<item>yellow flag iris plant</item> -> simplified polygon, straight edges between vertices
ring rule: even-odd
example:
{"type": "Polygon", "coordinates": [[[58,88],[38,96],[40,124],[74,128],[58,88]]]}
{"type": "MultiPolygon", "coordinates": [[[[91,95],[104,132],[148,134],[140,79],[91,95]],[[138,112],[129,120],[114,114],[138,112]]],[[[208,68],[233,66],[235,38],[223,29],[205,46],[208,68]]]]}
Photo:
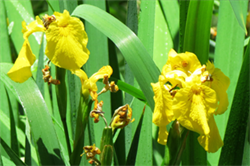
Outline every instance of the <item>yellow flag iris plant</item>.
{"type": "Polygon", "coordinates": [[[222,73],[220,69],[215,68],[213,63],[209,62],[205,65],[201,65],[195,54],[188,52],[177,54],[174,50],[170,50],[167,63],[164,66],[158,82],[150,84],[153,86],[155,106],[153,116],[153,123],[159,126],[158,141],[161,144],[166,145],[168,134],[166,127],[170,122],[176,119],[180,124],[189,130],[199,133],[198,141],[205,150],[209,152],[216,152],[219,148],[223,146],[223,142],[221,138],[216,124],[214,119],[214,115],[222,114],[226,111],[229,103],[226,91],[230,82],[229,78],[222,73]]]}
{"type": "Polygon", "coordinates": [[[52,63],[61,68],[64,68],[73,71],[81,68],[87,61],[89,57],[89,52],[86,47],[88,40],[87,34],[85,32],[83,23],[77,18],[70,16],[68,11],[64,10],[63,13],[54,12],[54,15],[51,16],[45,15],[42,20],[37,16],[35,21],[31,22],[28,26],[23,20],[22,27],[23,25],[23,37],[25,40],[17,59],[15,63],[8,73],[8,75],[13,81],[21,83],[25,81],[32,76],[31,70],[30,68],[34,62],[36,58],[32,51],[29,43],[28,38],[32,33],[40,31],[41,32],[45,32],[46,36],[47,44],[46,48],[45,53],[52,63]]]}

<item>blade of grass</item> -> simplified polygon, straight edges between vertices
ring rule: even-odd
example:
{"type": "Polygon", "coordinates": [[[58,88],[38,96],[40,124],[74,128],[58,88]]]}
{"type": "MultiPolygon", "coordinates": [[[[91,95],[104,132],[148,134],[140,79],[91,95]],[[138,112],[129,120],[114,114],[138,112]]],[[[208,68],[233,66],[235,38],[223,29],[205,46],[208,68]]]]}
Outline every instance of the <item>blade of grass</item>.
{"type": "MultiPolygon", "coordinates": [[[[17,92],[19,98],[26,114],[29,120],[34,141],[36,145],[39,155],[40,163],[45,165],[48,164],[64,164],[61,157],[59,144],[54,128],[54,126],[48,112],[48,109],[45,103],[39,90],[34,81],[31,78],[24,83],[20,84],[12,81],[10,82],[17,92]]],[[[1,75],[1,81],[5,79],[10,80],[6,74],[12,66],[12,64],[1,63],[1,69],[3,69],[1,75]]]]}

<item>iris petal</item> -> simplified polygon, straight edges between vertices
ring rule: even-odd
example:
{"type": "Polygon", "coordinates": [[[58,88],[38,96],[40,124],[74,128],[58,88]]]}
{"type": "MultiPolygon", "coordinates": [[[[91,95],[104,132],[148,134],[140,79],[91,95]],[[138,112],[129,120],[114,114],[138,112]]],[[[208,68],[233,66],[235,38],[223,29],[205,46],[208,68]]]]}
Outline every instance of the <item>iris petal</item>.
{"type": "Polygon", "coordinates": [[[63,14],[59,13],[55,13],[56,21],[52,22],[46,32],[47,45],[45,53],[51,61],[53,63],[57,66],[63,68],[71,70],[79,69],[85,64],[89,57],[89,52],[86,46],[88,39],[87,35],[84,29],[83,23],[77,18],[70,17],[69,13],[65,10],[63,14]]]}
{"type": "Polygon", "coordinates": [[[28,39],[26,39],[22,47],[17,59],[16,59],[15,63],[8,73],[7,73],[8,75],[13,81],[21,83],[25,81],[30,77],[32,76],[31,70],[30,68],[35,61],[36,58],[34,54],[32,53],[28,39]]]}
{"type": "Polygon", "coordinates": [[[216,124],[213,115],[209,120],[208,125],[209,123],[209,127],[211,130],[209,135],[200,135],[198,138],[198,140],[200,144],[206,151],[211,152],[216,152],[219,148],[223,146],[223,142],[221,138],[216,124]]]}

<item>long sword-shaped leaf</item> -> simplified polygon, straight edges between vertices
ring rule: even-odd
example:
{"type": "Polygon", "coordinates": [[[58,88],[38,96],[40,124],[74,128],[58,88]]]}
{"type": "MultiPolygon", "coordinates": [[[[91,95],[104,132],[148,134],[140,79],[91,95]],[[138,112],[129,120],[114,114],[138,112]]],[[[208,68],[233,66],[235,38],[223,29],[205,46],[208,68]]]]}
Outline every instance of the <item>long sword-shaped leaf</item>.
{"type": "MultiPolygon", "coordinates": [[[[14,87],[21,102],[22,107],[23,107],[30,124],[32,135],[38,151],[40,161],[40,164],[47,165],[60,164],[64,164],[60,152],[60,148],[59,144],[51,118],[44,100],[39,90],[32,78],[31,78],[25,82],[21,84],[10,81],[10,82],[14,87]]],[[[13,64],[1,63],[0,68],[1,66],[1,82],[4,78],[8,80],[10,79],[7,75],[7,73],[13,64]]]]}
{"type": "Polygon", "coordinates": [[[158,69],[150,57],[148,53],[145,48],[135,34],[119,21],[107,13],[93,6],[87,5],[81,5],[76,8],[72,14],[73,15],[80,17],[91,23],[95,27],[102,32],[112,40],[120,50],[127,61],[145,96],[152,110],[154,106],[153,97],[153,92],[151,87],[150,89],[150,82],[157,82],[158,76],[160,73],[158,69]]]}
{"type": "MultiPolygon", "coordinates": [[[[220,68],[222,72],[230,78],[230,85],[227,91],[228,95],[229,104],[228,109],[224,114],[219,116],[215,116],[215,120],[217,124],[222,140],[224,138],[227,122],[230,112],[234,94],[242,63],[243,55],[244,31],[243,32],[238,23],[236,18],[234,17],[234,13],[229,1],[220,1],[220,5],[218,19],[217,32],[216,41],[215,54],[214,61],[215,67],[220,68]]],[[[218,165],[219,157],[221,152],[221,148],[215,153],[208,153],[208,159],[211,165],[218,165]]],[[[242,1],[245,6],[244,16],[246,13],[247,5],[247,1],[242,1]]]]}
{"type": "MultiPolygon", "coordinates": [[[[145,47],[151,58],[153,58],[154,48],[154,41],[155,19],[155,13],[156,1],[154,0],[150,1],[146,0],[142,0],[140,6],[140,10],[138,24],[138,37],[141,41],[142,43],[145,47]]],[[[135,165],[156,165],[157,161],[159,161],[158,157],[160,153],[153,153],[153,143],[157,142],[153,139],[155,138],[151,139],[153,134],[152,129],[152,114],[149,108],[147,107],[146,107],[144,116],[142,124],[142,131],[140,135],[138,147],[138,152],[136,156],[136,160],[135,165]]],[[[134,118],[139,119],[141,115],[141,109],[142,111],[145,105],[142,102],[136,99],[132,103],[131,107],[133,110],[133,114],[134,118]]],[[[136,88],[142,88],[139,81],[141,81],[136,78],[136,74],[134,72],[134,75],[137,80],[133,83],[136,88]]],[[[132,128],[132,133],[136,132],[136,127],[132,128]]],[[[147,85],[147,89],[151,89],[151,85],[147,85]]],[[[134,69],[130,67],[132,71],[133,73],[134,69]]],[[[153,75],[158,78],[159,73],[158,75],[153,75]]],[[[153,110],[151,105],[149,104],[152,110],[153,110]]],[[[148,98],[145,96],[147,100],[148,102],[148,98]]],[[[128,64],[130,63],[127,60],[128,64]]],[[[159,149],[156,150],[159,152],[159,149]]],[[[140,65],[139,63],[138,66],[140,65]]],[[[148,68],[150,67],[149,65],[148,68]]]]}
{"type": "Polygon", "coordinates": [[[246,133],[247,123],[249,111],[250,96],[249,95],[249,67],[250,63],[249,59],[250,53],[250,42],[249,44],[244,57],[244,61],[241,70],[233,101],[226,131],[224,141],[224,145],[222,149],[220,158],[219,165],[240,165],[242,164],[242,160],[244,149],[244,145],[246,133]]]}
{"type": "Polygon", "coordinates": [[[21,165],[25,166],[26,164],[22,162],[14,151],[6,144],[4,140],[3,141],[1,137],[0,140],[0,142],[2,146],[8,154],[11,160],[17,165],[21,165]]]}
{"type": "MultiPolygon", "coordinates": [[[[243,13],[244,13],[241,9],[241,8],[243,5],[241,1],[229,0],[231,5],[234,12],[234,14],[240,26],[247,36],[247,31],[245,22],[245,18],[243,13]]],[[[248,0],[244,0],[246,1],[248,0]]]]}
{"type": "Polygon", "coordinates": [[[184,42],[184,46],[183,51],[189,51],[195,53],[202,64],[206,63],[208,59],[209,47],[210,29],[211,23],[213,4],[213,1],[201,1],[191,0],[189,4],[187,19],[185,31],[184,42]]]}

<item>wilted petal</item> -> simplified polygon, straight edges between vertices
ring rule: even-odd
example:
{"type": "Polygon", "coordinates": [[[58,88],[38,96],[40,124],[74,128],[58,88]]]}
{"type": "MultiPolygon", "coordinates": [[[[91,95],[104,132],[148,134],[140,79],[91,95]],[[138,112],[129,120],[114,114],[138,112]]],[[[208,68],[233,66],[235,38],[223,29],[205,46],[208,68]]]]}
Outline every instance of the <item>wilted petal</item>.
{"type": "Polygon", "coordinates": [[[219,148],[223,146],[223,142],[221,138],[216,124],[213,116],[209,119],[208,123],[210,130],[210,131],[209,135],[200,135],[198,138],[198,140],[200,144],[205,150],[209,152],[213,152],[213,153],[217,151],[219,148]]]}
{"type": "Polygon", "coordinates": [[[26,39],[22,47],[17,59],[16,60],[13,66],[7,74],[13,81],[21,83],[25,81],[30,77],[32,76],[31,70],[30,68],[35,61],[36,58],[34,54],[32,53],[28,39],[26,39]]]}
{"type": "Polygon", "coordinates": [[[84,29],[83,23],[77,18],[71,17],[70,16],[68,11],[64,10],[63,14],[56,12],[54,14],[57,20],[51,23],[46,31],[47,46],[45,52],[45,53],[51,61],[53,63],[57,66],[60,67],[71,70],[79,69],[85,64],[89,57],[89,52],[86,46],[88,39],[87,35],[84,29]]]}
{"type": "Polygon", "coordinates": [[[107,65],[109,66],[104,66],[100,69],[99,70],[99,71],[93,74],[90,78],[91,82],[97,83],[96,82],[100,79],[102,79],[105,75],[109,75],[107,76],[110,77],[112,75],[113,71],[111,67],[112,66],[107,65]]]}

